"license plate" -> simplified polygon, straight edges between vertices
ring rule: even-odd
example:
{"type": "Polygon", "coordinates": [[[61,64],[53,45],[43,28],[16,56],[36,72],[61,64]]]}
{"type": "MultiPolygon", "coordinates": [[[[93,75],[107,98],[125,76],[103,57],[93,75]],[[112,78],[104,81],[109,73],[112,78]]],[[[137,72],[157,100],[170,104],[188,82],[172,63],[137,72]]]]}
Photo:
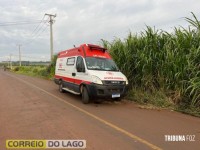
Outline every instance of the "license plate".
{"type": "Polygon", "coordinates": [[[120,94],[112,94],[112,98],[116,98],[120,97],[120,94]]]}

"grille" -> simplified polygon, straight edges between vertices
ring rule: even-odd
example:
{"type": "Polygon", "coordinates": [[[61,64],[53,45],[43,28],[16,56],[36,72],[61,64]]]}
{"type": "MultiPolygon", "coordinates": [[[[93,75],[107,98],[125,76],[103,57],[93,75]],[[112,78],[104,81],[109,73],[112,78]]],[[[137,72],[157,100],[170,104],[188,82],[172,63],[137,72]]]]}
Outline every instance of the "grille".
{"type": "Polygon", "coordinates": [[[119,81],[113,80],[111,81],[105,80],[104,79],[103,84],[108,85],[124,85],[125,83],[125,81],[119,81]]]}
{"type": "Polygon", "coordinates": [[[122,92],[122,89],[109,89],[109,92],[114,93],[118,93],[122,92]]]}

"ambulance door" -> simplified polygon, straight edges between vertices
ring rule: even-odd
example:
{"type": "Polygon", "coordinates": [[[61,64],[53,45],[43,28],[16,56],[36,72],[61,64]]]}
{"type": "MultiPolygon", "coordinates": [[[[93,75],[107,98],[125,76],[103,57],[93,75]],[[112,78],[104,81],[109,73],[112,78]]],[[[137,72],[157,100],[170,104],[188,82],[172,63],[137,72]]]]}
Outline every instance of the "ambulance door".
{"type": "Polygon", "coordinates": [[[73,75],[75,78],[74,82],[76,87],[75,87],[76,89],[75,90],[76,92],[80,92],[79,89],[80,84],[84,81],[86,75],[85,71],[86,72],[84,61],[82,57],[80,56],[78,56],[76,62],[75,70],[74,71],[73,75]]]}

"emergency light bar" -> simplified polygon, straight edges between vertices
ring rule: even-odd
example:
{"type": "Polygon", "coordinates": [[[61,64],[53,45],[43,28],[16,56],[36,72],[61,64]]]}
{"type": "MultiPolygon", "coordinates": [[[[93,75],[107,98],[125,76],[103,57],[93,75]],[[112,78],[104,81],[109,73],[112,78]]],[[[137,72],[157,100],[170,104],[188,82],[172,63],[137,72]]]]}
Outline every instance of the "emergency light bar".
{"type": "Polygon", "coordinates": [[[104,52],[108,49],[104,48],[94,45],[88,44],[88,46],[90,49],[91,50],[100,50],[104,52]]]}

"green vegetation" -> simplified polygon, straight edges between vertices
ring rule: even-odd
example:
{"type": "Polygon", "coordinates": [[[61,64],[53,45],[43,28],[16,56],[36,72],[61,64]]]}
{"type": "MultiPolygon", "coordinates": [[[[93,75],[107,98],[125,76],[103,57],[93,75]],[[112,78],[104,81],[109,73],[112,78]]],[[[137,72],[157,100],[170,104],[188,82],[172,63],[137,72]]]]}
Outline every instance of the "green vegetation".
{"type": "Polygon", "coordinates": [[[24,66],[20,67],[13,67],[13,71],[17,73],[23,74],[31,76],[45,77],[46,78],[48,74],[46,70],[47,70],[45,66],[24,66]]]}
{"type": "Polygon", "coordinates": [[[110,42],[102,40],[102,45],[111,51],[110,53],[122,72],[129,78],[130,88],[128,98],[143,104],[152,104],[161,107],[170,107],[184,112],[188,112],[191,114],[200,116],[200,23],[192,12],[193,18],[194,19],[186,18],[184,19],[190,23],[190,26],[186,29],[182,27],[176,28],[175,26],[173,34],[160,30],[155,30],[148,26],[145,31],[138,34],[129,33],[128,37],[123,40],[117,38],[110,42]]]}
{"type": "MultiPolygon", "coordinates": [[[[102,45],[108,49],[120,69],[127,77],[129,81],[129,92],[127,98],[135,101],[141,104],[146,104],[166,108],[168,108],[191,114],[196,116],[200,116],[200,23],[192,12],[193,19],[187,18],[184,19],[191,24],[187,29],[182,27],[176,28],[175,26],[173,34],[162,30],[157,30],[147,26],[146,30],[138,34],[129,33],[128,37],[123,40],[117,38],[111,42],[102,40],[102,45]]],[[[14,71],[21,73],[35,76],[39,76],[47,78],[52,78],[54,75],[56,58],[56,55],[51,65],[47,67],[25,67],[15,68],[14,71]]]]}
{"type": "Polygon", "coordinates": [[[58,55],[55,55],[53,60],[52,63],[48,66],[25,66],[17,67],[13,67],[13,71],[17,73],[23,74],[31,76],[35,76],[44,78],[49,79],[53,78],[55,73],[55,67],[57,56],[58,55]]]}

